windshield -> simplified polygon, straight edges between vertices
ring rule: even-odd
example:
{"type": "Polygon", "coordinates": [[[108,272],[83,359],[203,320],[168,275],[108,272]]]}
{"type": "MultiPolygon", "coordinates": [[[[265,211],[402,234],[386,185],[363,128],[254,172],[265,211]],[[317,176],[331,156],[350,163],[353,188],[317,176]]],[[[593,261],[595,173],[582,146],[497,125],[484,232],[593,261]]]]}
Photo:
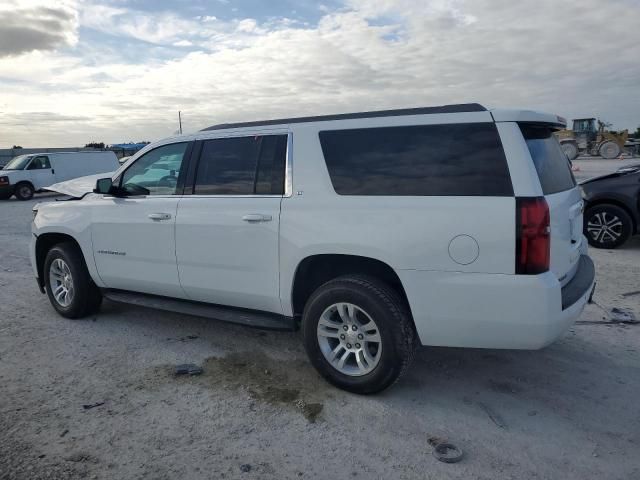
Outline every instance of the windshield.
{"type": "Polygon", "coordinates": [[[20,155],[12,159],[4,166],[3,170],[23,170],[26,166],[31,158],[31,155],[20,155]]]}

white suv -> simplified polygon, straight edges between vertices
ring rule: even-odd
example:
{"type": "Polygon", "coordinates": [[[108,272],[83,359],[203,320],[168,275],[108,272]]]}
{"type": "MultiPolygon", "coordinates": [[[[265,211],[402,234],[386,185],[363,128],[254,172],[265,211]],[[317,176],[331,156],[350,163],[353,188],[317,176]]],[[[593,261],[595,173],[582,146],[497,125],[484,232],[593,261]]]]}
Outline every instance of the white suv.
{"type": "MultiPolygon", "coordinates": [[[[54,308],[65,317],[78,318],[98,309],[102,298],[269,328],[302,329],[305,347],[312,363],[328,381],[351,392],[372,393],[390,386],[408,366],[416,345],[497,348],[538,349],[557,339],[581,313],[594,289],[594,269],[582,231],[583,202],[566,158],[552,132],[566,124],[560,117],[527,111],[487,110],[478,104],[470,104],[218,125],[189,136],[171,138],[146,146],[110,178],[99,180],[93,193],[75,189],[78,199],[38,205],[35,209],[31,258],[41,291],[47,293],[54,308]]],[[[56,187],[63,193],[75,192],[72,182],[56,187]]]]}

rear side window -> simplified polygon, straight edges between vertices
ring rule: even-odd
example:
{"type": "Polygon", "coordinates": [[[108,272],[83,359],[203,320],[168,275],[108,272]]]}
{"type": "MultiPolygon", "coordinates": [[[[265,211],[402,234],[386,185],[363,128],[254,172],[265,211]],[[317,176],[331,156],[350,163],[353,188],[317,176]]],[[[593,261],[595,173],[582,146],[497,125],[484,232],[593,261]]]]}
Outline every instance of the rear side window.
{"type": "Polygon", "coordinates": [[[495,124],[491,123],[430,125],[326,131],[320,132],[320,142],[334,189],[339,195],[437,196],[513,196],[513,191],[506,161],[495,124]]]}
{"type": "Polygon", "coordinates": [[[204,141],[196,174],[194,193],[201,195],[236,195],[269,194],[280,195],[284,193],[284,177],[287,135],[268,135],[266,136],[256,136],[214,139],[204,141]]]}
{"type": "Polygon", "coordinates": [[[546,195],[568,190],[574,188],[576,184],[571,168],[570,162],[562,150],[558,141],[550,128],[541,125],[539,126],[531,124],[519,124],[530,153],[538,175],[543,192],[546,195]]]}

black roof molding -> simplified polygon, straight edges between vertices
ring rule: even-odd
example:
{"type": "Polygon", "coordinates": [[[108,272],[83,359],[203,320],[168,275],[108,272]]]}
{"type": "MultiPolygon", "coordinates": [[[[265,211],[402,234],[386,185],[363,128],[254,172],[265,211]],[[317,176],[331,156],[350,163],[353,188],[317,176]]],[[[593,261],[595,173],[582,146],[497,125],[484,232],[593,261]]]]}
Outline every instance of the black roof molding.
{"type": "Polygon", "coordinates": [[[215,125],[204,129],[201,131],[207,131],[246,127],[300,123],[368,118],[432,114],[453,113],[480,112],[487,111],[487,109],[478,103],[471,103],[467,104],[459,104],[429,107],[376,111],[362,112],[317,116],[290,118],[268,120],[238,123],[228,123],[215,125]]]}

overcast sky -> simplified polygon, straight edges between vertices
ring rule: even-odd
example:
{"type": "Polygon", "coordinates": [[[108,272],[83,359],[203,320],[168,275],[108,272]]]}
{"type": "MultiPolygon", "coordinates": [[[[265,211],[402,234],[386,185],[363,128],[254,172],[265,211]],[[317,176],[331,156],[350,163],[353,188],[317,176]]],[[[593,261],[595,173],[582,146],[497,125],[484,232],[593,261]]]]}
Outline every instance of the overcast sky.
{"type": "Polygon", "coordinates": [[[222,122],[479,101],[487,107],[522,107],[553,112],[570,118],[596,116],[613,123],[613,128],[635,129],[640,123],[640,0],[329,0],[322,2],[298,0],[114,0],[103,2],[87,0],[0,0],[0,148],[13,146],[77,146],[92,141],[115,143],[158,139],[176,133],[178,110],[182,110],[185,133],[222,122]]]}

